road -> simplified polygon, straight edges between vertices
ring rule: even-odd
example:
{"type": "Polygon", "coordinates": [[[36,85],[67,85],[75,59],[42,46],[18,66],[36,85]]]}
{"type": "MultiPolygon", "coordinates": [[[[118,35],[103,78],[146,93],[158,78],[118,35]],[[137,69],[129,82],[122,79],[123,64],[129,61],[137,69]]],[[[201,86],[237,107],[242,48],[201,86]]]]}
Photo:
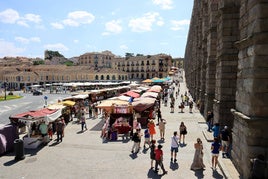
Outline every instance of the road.
{"type": "Polygon", "coordinates": [[[13,100],[9,100],[0,102],[0,124],[8,124],[9,122],[9,116],[17,114],[31,110],[39,109],[44,107],[45,103],[44,96],[46,96],[48,97],[47,102],[47,104],[51,104],[56,102],[60,99],[62,99],[68,96],[70,96],[70,94],[54,94],[44,93],[43,95],[35,96],[34,96],[30,93],[15,92],[15,94],[17,94],[23,96],[22,98],[13,100]]]}

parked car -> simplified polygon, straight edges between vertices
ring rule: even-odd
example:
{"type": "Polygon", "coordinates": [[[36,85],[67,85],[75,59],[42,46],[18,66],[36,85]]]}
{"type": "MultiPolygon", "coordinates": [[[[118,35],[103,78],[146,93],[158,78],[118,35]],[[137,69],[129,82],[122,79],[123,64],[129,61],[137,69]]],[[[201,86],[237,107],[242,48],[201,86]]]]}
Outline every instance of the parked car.
{"type": "Polygon", "coordinates": [[[33,92],[34,97],[35,96],[42,95],[44,94],[40,91],[37,91],[37,90],[33,92]]]}

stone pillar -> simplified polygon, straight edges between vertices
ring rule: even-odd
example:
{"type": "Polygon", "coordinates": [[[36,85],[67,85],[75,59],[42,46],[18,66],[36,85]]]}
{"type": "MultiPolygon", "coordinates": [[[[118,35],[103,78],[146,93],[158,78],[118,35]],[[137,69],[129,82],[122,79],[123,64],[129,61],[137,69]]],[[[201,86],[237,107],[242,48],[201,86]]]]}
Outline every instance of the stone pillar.
{"type": "Polygon", "coordinates": [[[216,56],[217,36],[217,19],[216,17],[218,9],[218,2],[216,1],[210,1],[208,5],[208,24],[207,29],[208,27],[207,42],[207,48],[206,69],[206,76],[205,95],[205,106],[204,111],[205,119],[207,116],[207,112],[209,111],[213,111],[213,100],[215,97],[215,83],[216,63],[216,56]]]}
{"type": "MultiPolygon", "coordinates": [[[[267,1],[259,0],[250,1],[246,0],[241,0],[240,17],[239,30],[240,28],[240,41],[236,43],[239,50],[239,53],[237,82],[236,103],[235,109],[232,111],[235,118],[233,132],[233,149],[232,151],[233,161],[243,178],[249,178],[251,168],[250,159],[255,157],[260,154],[264,155],[267,162],[268,158],[268,134],[267,130],[268,122],[268,53],[268,27],[267,23],[268,15],[268,6],[267,1]]],[[[268,172],[266,172],[266,177],[268,177],[268,172]]]]}
{"type": "Polygon", "coordinates": [[[220,0],[219,5],[218,23],[217,30],[218,37],[217,48],[216,73],[215,96],[213,108],[214,108],[214,121],[219,122],[221,126],[228,125],[231,129],[233,125],[233,116],[230,111],[231,108],[234,108],[235,104],[236,82],[237,69],[238,57],[237,58],[238,51],[234,45],[234,44],[238,39],[239,33],[238,35],[239,6],[236,4],[237,0],[220,0]]]}

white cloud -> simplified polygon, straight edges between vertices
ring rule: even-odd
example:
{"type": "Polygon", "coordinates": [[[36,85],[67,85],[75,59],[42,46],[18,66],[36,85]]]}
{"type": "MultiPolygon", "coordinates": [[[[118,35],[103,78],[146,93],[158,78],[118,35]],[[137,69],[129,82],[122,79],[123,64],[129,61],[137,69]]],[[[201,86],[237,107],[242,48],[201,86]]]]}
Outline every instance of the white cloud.
{"type": "Polygon", "coordinates": [[[42,21],[40,17],[40,15],[30,14],[26,14],[24,17],[25,20],[30,22],[39,23],[42,21]]]}
{"type": "Polygon", "coordinates": [[[172,4],[173,6],[173,1],[171,0],[152,0],[153,4],[160,6],[161,8],[167,10],[168,9],[172,9],[173,8],[172,4]]]}
{"type": "Polygon", "coordinates": [[[35,42],[41,42],[40,38],[38,37],[32,37],[31,36],[30,41],[35,42]]]}
{"type": "Polygon", "coordinates": [[[49,50],[62,51],[60,52],[64,51],[68,51],[69,50],[66,46],[61,43],[58,43],[54,44],[48,44],[44,45],[44,48],[49,50]]]}
{"type": "Polygon", "coordinates": [[[106,23],[105,26],[106,31],[113,33],[120,33],[122,30],[122,28],[120,24],[122,22],[119,20],[113,20],[111,21],[106,23]]]}
{"type": "Polygon", "coordinates": [[[64,29],[64,26],[60,23],[55,22],[57,23],[52,23],[50,24],[53,28],[58,29],[64,29]]]}
{"type": "Polygon", "coordinates": [[[17,11],[12,9],[7,9],[4,11],[0,12],[0,22],[12,24],[18,23],[17,24],[25,27],[29,27],[28,23],[31,22],[38,24],[39,23],[42,21],[39,15],[33,14],[27,14],[23,17],[21,17],[17,11]]]}
{"type": "Polygon", "coordinates": [[[122,50],[127,50],[128,48],[128,46],[126,45],[120,45],[119,49],[120,48],[122,50]]]}
{"type": "Polygon", "coordinates": [[[22,37],[15,37],[15,40],[22,43],[27,44],[29,43],[29,39],[22,37]]]}
{"type": "Polygon", "coordinates": [[[76,39],[72,41],[75,43],[79,43],[79,40],[76,39]]]}
{"type": "Polygon", "coordinates": [[[19,20],[18,22],[17,20],[17,24],[25,27],[29,27],[29,25],[24,21],[19,20]]]}
{"type": "Polygon", "coordinates": [[[63,24],[65,25],[72,26],[78,26],[82,24],[89,24],[93,22],[95,18],[92,14],[85,11],[73,11],[75,12],[70,12],[67,19],[63,20],[63,24]]]}
{"type": "Polygon", "coordinates": [[[184,27],[190,24],[190,20],[183,20],[175,21],[177,20],[172,20],[171,23],[172,25],[171,29],[175,31],[184,29],[184,27]]]}
{"type": "Polygon", "coordinates": [[[39,37],[23,38],[25,37],[15,37],[15,40],[22,43],[27,44],[31,42],[40,42],[41,41],[39,37]]]}
{"type": "Polygon", "coordinates": [[[17,56],[21,53],[25,51],[25,49],[16,47],[13,43],[5,41],[6,40],[0,39],[0,56],[17,56]]]}
{"type": "Polygon", "coordinates": [[[111,34],[108,32],[104,32],[100,35],[105,36],[107,36],[111,34]]]}
{"type": "Polygon", "coordinates": [[[12,9],[7,9],[7,10],[0,12],[0,21],[4,23],[7,23],[12,24],[16,23],[16,21],[20,19],[19,13],[16,11],[12,9]]]}
{"type": "Polygon", "coordinates": [[[134,19],[132,19],[130,20],[128,25],[129,25],[130,28],[131,26],[132,31],[136,32],[140,32],[151,31],[152,29],[152,27],[153,23],[157,21],[158,19],[156,18],[162,19],[159,17],[159,13],[155,13],[157,12],[153,13],[147,13],[142,17],[134,19]]]}

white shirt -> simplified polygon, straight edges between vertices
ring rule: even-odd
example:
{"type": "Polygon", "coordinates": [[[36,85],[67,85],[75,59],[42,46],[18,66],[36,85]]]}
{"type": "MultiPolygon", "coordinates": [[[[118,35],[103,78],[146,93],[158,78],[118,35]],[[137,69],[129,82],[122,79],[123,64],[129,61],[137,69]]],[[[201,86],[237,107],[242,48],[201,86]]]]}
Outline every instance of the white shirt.
{"type": "Polygon", "coordinates": [[[178,136],[174,136],[172,137],[171,138],[171,147],[180,147],[178,145],[179,137],[178,136]]]}

